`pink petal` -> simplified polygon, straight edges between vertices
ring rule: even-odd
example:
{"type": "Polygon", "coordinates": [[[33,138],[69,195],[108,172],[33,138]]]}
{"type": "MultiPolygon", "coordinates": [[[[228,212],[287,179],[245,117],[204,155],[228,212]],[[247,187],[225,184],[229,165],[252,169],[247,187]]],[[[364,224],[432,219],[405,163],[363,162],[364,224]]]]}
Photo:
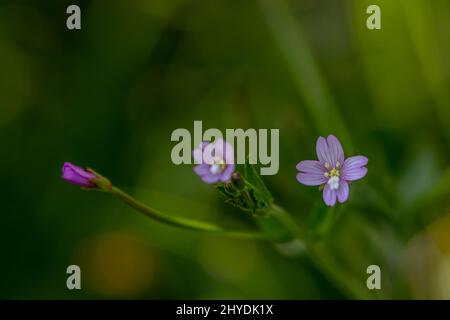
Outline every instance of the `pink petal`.
{"type": "Polygon", "coordinates": [[[62,179],[69,183],[76,185],[93,188],[97,186],[89,180],[96,178],[96,175],[90,172],[85,169],[68,162],[65,162],[62,169],[62,179]]]}
{"type": "Polygon", "coordinates": [[[364,167],[368,162],[368,158],[364,156],[354,156],[346,159],[342,168],[342,177],[344,180],[351,181],[357,180],[362,178],[366,175],[368,171],[366,167],[364,167]]]}
{"type": "Polygon", "coordinates": [[[349,186],[347,182],[341,180],[340,183],[339,187],[336,191],[337,196],[338,200],[340,203],[344,203],[348,198],[349,194],[349,186]]]}
{"type": "Polygon", "coordinates": [[[297,180],[301,183],[305,185],[312,186],[316,186],[324,184],[327,180],[325,176],[324,177],[325,170],[323,166],[319,161],[311,160],[305,160],[297,164],[296,168],[300,171],[297,175],[297,180]]]}
{"type": "Polygon", "coordinates": [[[216,155],[220,157],[224,160],[226,164],[234,164],[234,152],[233,148],[231,144],[220,138],[215,144],[216,146],[215,156],[216,155]]]}
{"type": "Polygon", "coordinates": [[[220,181],[221,180],[223,182],[229,182],[234,171],[235,167],[235,165],[233,164],[228,164],[226,168],[221,175],[220,181]]]}
{"type": "Polygon", "coordinates": [[[197,175],[201,176],[205,175],[210,174],[210,166],[205,164],[201,164],[194,167],[194,171],[197,175]]]}
{"type": "Polygon", "coordinates": [[[327,206],[334,206],[336,202],[336,191],[331,189],[330,188],[328,184],[326,184],[323,191],[323,199],[324,201],[327,206]]]}
{"type": "Polygon", "coordinates": [[[73,172],[81,177],[88,179],[92,179],[96,177],[95,174],[92,173],[83,168],[80,167],[67,162],[65,163],[64,164],[64,170],[71,169],[73,170],[73,172]]]}
{"type": "Polygon", "coordinates": [[[209,144],[206,142],[201,142],[199,146],[195,149],[193,150],[193,154],[194,160],[196,164],[203,164],[203,149],[209,144]]]}
{"type": "Polygon", "coordinates": [[[322,164],[326,162],[330,164],[331,164],[331,158],[329,154],[329,150],[327,142],[325,138],[323,137],[319,137],[316,144],[316,150],[317,156],[319,160],[322,164]]]}
{"type": "Polygon", "coordinates": [[[308,186],[318,186],[323,184],[326,183],[327,179],[322,175],[316,175],[308,173],[303,173],[301,172],[296,175],[297,180],[301,183],[308,186]]]}
{"type": "Polygon", "coordinates": [[[209,144],[203,148],[203,163],[205,163],[209,165],[211,165],[214,163],[214,159],[216,155],[217,150],[217,146],[215,143],[211,143],[209,144]]]}
{"type": "Polygon", "coordinates": [[[218,182],[220,179],[220,175],[216,175],[208,174],[210,175],[205,175],[200,178],[206,183],[210,183],[209,184],[218,182]]]}
{"type": "Polygon", "coordinates": [[[316,146],[317,157],[323,165],[326,161],[331,167],[335,167],[338,160],[342,164],[344,160],[344,153],[341,144],[337,138],[333,135],[329,135],[326,140],[323,136],[318,138],[316,146]]]}
{"type": "Polygon", "coordinates": [[[194,149],[193,151],[194,163],[197,164],[201,164],[203,163],[202,154],[202,150],[198,149],[194,149]]]}
{"type": "Polygon", "coordinates": [[[333,135],[329,135],[327,138],[328,145],[331,158],[332,158],[332,163],[335,165],[338,161],[342,165],[344,161],[344,152],[341,144],[339,140],[333,135]]]}
{"type": "Polygon", "coordinates": [[[296,167],[298,171],[299,171],[306,173],[313,173],[320,174],[323,176],[326,170],[320,162],[315,160],[306,160],[299,162],[296,167]]]}

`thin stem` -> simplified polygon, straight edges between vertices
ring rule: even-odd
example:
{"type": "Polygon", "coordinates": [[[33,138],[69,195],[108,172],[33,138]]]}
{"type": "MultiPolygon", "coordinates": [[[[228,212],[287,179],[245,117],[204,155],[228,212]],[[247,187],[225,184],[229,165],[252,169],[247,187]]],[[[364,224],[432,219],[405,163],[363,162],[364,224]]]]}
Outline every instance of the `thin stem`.
{"type": "Polygon", "coordinates": [[[206,232],[210,232],[227,236],[252,239],[265,240],[271,240],[271,237],[263,233],[259,232],[238,231],[226,229],[218,225],[204,222],[176,216],[169,216],[154,209],[142,203],[120,189],[113,186],[110,192],[113,194],[125,203],[134,209],[151,218],[160,222],[173,226],[185,229],[206,232]]]}
{"type": "Polygon", "coordinates": [[[291,215],[282,208],[276,205],[272,205],[270,212],[271,215],[277,218],[277,219],[289,232],[293,238],[293,239],[302,241],[306,248],[309,257],[311,261],[316,267],[319,270],[334,283],[344,292],[353,298],[361,298],[366,299],[372,297],[354,281],[350,281],[339,269],[336,265],[330,263],[329,259],[323,258],[323,253],[308,237],[305,230],[301,227],[293,220],[291,215]]]}
{"type": "Polygon", "coordinates": [[[329,265],[324,259],[320,258],[321,254],[308,239],[304,230],[298,226],[289,214],[285,210],[280,207],[273,205],[269,211],[269,215],[258,220],[263,228],[263,232],[255,232],[228,230],[218,225],[176,216],[169,216],[149,207],[118,188],[113,186],[110,192],[134,209],[153,219],[169,225],[185,229],[192,230],[233,237],[260,240],[267,240],[282,243],[294,240],[300,240],[306,245],[308,254],[314,264],[320,270],[336,283],[351,296],[356,297],[365,297],[353,283],[347,283],[342,274],[329,265]]]}

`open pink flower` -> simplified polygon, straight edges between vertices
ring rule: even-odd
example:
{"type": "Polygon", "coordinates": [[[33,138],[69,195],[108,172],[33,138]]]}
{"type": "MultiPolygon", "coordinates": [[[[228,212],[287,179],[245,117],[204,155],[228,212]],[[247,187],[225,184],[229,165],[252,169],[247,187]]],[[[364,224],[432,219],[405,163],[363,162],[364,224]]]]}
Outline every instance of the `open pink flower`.
{"type": "Polygon", "coordinates": [[[197,166],[195,166],[194,171],[203,181],[209,184],[215,183],[226,182],[230,181],[235,168],[234,161],[234,154],[232,146],[227,142],[222,139],[219,139],[211,143],[207,142],[203,142],[192,152],[197,166]]]}
{"type": "Polygon", "coordinates": [[[366,166],[368,162],[368,158],[364,156],[354,156],[344,159],[344,152],[340,142],[334,135],[329,135],[326,140],[323,136],[318,138],[316,146],[316,152],[319,160],[305,160],[298,163],[296,167],[299,172],[296,177],[299,182],[305,185],[312,186],[323,186],[323,200],[327,206],[334,206],[337,200],[341,203],[347,201],[349,194],[349,186],[350,182],[363,178],[367,174],[367,170],[366,166]]]}

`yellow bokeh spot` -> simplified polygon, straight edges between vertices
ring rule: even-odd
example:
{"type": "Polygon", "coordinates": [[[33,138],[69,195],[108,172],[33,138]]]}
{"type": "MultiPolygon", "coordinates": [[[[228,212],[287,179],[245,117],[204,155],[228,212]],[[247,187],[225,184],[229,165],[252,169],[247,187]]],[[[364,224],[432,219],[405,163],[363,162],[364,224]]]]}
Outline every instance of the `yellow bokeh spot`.
{"type": "Polygon", "coordinates": [[[156,275],[156,264],[157,256],[152,248],[145,245],[137,239],[130,235],[125,233],[104,233],[84,241],[77,249],[75,253],[75,260],[80,266],[82,270],[82,277],[83,287],[88,290],[109,296],[126,298],[131,297],[135,297],[147,289],[151,287],[156,275]]]}
{"type": "Polygon", "coordinates": [[[450,235],[448,231],[450,230],[450,208],[448,208],[447,213],[440,218],[433,222],[427,229],[428,234],[443,254],[450,254],[450,235]]]}

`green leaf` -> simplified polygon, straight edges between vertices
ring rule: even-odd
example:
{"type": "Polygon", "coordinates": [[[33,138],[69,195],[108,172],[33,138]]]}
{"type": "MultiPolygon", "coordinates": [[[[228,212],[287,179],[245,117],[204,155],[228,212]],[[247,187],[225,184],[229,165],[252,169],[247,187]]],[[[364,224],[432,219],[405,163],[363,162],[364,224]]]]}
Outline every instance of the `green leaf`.
{"type": "Polygon", "coordinates": [[[247,162],[244,167],[244,177],[246,182],[255,192],[255,193],[265,201],[269,203],[273,202],[273,198],[270,192],[264,183],[257,171],[254,165],[250,164],[247,162]]]}

